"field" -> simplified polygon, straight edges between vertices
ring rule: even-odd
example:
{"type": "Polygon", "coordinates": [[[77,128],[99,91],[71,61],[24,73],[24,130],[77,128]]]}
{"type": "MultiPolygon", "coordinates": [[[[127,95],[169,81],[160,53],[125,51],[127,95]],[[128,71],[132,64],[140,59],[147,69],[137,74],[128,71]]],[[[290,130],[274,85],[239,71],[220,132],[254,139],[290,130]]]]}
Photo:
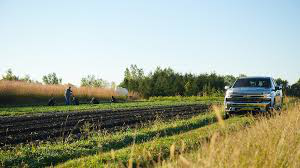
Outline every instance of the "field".
{"type": "Polygon", "coordinates": [[[31,140],[37,140],[46,139],[49,137],[55,137],[72,133],[78,133],[81,127],[86,123],[91,123],[96,125],[98,129],[107,129],[119,127],[126,125],[127,126],[154,120],[158,117],[165,119],[169,119],[177,116],[181,118],[187,118],[209,109],[209,105],[203,104],[195,104],[191,105],[163,106],[148,108],[140,108],[112,110],[97,110],[86,112],[51,113],[43,114],[45,115],[34,116],[4,117],[0,118],[1,125],[0,128],[0,135],[1,137],[0,144],[8,144],[25,142],[31,140]]]}
{"type": "Polygon", "coordinates": [[[185,105],[199,103],[220,103],[224,100],[223,99],[222,97],[200,97],[195,100],[192,96],[192,98],[182,98],[183,100],[159,100],[139,101],[135,101],[124,103],[103,103],[91,105],[92,104],[83,104],[79,106],[66,106],[62,105],[56,106],[28,106],[20,107],[6,106],[0,107],[0,116],[6,116],[27,115],[40,115],[41,113],[56,112],[63,112],[82,111],[80,112],[87,111],[97,110],[118,109],[127,109],[131,108],[152,107],[162,106],[179,105],[185,105]]]}
{"type": "MultiPolygon", "coordinates": [[[[59,104],[64,104],[64,90],[69,86],[65,85],[45,85],[32,83],[28,83],[19,81],[10,81],[0,80],[0,106],[7,105],[46,105],[50,98],[54,97],[58,105],[59,104]]],[[[73,87],[73,95],[77,97],[81,102],[88,102],[93,96],[99,100],[105,101],[110,100],[111,96],[118,96],[113,89],[105,88],[79,87],[81,88],[73,87]]],[[[131,93],[131,97],[135,98],[137,96],[133,93],[131,93]]],[[[119,99],[124,99],[123,97],[119,97],[119,99]]]]}
{"type": "Polygon", "coordinates": [[[176,158],[157,165],[157,167],[217,167],[215,168],[231,167],[235,168],[242,167],[289,167],[296,168],[300,167],[300,155],[299,151],[300,147],[300,140],[299,142],[300,135],[299,131],[300,127],[300,105],[298,101],[297,103],[290,104],[287,110],[282,111],[280,115],[278,114],[269,118],[259,117],[256,122],[252,126],[233,133],[219,134],[214,134],[209,141],[205,142],[195,151],[184,153],[176,158]]]}
{"type": "MultiPolygon", "coordinates": [[[[7,167],[43,167],[47,166],[68,167],[183,167],[223,167],[239,167],[234,165],[227,165],[226,158],[235,153],[233,145],[237,144],[240,150],[244,144],[252,149],[251,145],[265,145],[262,143],[254,143],[256,138],[263,136],[264,131],[254,131],[260,127],[268,127],[269,131],[275,129],[269,123],[277,124],[277,137],[283,137],[280,130],[289,128],[283,126],[279,129],[279,124],[290,123],[289,127],[294,126],[298,128],[299,105],[296,98],[285,99],[286,105],[281,114],[277,113],[271,117],[244,115],[232,117],[226,120],[222,119],[222,108],[220,98],[204,98],[195,101],[195,98],[180,98],[186,101],[178,101],[178,98],[154,98],[157,100],[129,103],[104,104],[92,106],[83,105],[66,107],[62,106],[54,107],[23,107],[5,108],[0,109],[1,119],[1,135],[0,166],[7,167]],[[243,144],[243,136],[253,136],[243,144]],[[231,141],[236,142],[231,145],[231,141]],[[224,152],[221,147],[225,148],[224,152]]],[[[232,164],[238,162],[237,165],[247,165],[250,153],[242,149],[239,160],[232,159],[232,164]],[[240,163],[237,161],[245,161],[240,163]]],[[[287,138],[282,139],[283,149],[287,149],[285,143],[292,142],[297,145],[296,136],[291,137],[295,138],[288,141],[287,138]]],[[[258,164],[253,167],[267,167],[271,164],[258,164]]],[[[274,141],[273,148],[277,147],[278,141],[274,141]]],[[[271,132],[266,138],[273,139],[271,132]]],[[[284,137],[290,134],[285,131],[284,137]]],[[[291,165],[285,161],[283,165],[291,165]]],[[[262,152],[266,152],[270,149],[266,149],[262,152]]],[[[264,163],[261,159],[259,163],[264,163]]],[[[293,129],[296,135],[297,131],[293,129]]]]}
{"type": "MultiPolygon", "coordinates": [[[[170,121],[164,121],[163,118],[158,118],[153,122],[144,122],[144,124],[136,128],[129,128],[113,133],[104,131],[96,132],[90,131],[90,126],[85,126],[85,129],[81,130],[81,134],[86,136],[82,136],[78,139],[75,137],[68,137],[63,140],[59,140],[52,142],[46,141],[38,143],[18,145],[17,147],[13,146],[3,146],[3,149],[0,155],[3,166],[11,166],[13,165],[18,166],[22,164],[27,164],[31,167],[47,166],[59,163],[73,158],[77,158],[80,156],[96,154],[100,152],[109,153],[110,155],[111,150],[115,150],[117,155],[117,150],[124,151],[120,154],[127,156],[129,147],[133,144],[140,144],[141,146],[155,144],[153,140],[161,139],[162,143],[166,139],[166,148],[178,136],[185,137],[184,133],[193,130],[198,133],[197,129],[203,129],[203,133],[201,130],[199,133],[208,136],[209,132],[214,129],[218,129],[217,124],[214,124],[217,120],[214,114],[208,112],[206,113],[201,113],[192,118],[186,119],[177,118],[170,121]],[[212,124],[212,126],[204,129],[201,127],[212,124]],[[19,153],[16,157],[15,153],[19,153]]],[[[248,120],[232,119],[231,123],[243,122],[248,122],[248,120]]],[[[123,161],[127,162],[125,157],[123,161]]],[[[193,135],[193,132],[188,134],[193,135]]],[[[108,159],[106,155],[106,160],[108,159]]]]}

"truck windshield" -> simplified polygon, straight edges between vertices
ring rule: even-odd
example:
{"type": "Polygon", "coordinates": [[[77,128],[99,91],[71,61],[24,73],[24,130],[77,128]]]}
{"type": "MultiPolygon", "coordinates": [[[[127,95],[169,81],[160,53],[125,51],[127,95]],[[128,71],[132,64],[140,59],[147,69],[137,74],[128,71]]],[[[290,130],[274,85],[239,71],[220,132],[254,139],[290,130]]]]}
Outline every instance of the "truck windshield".
{"type": "Polygon", "coordinates": [[[233,88],[244,87],[256,87],[271,88],[271,84],[270,79],[264,78],[245,78],[243,79],[238,79],[235,83],[233,87],[233,88]]]}

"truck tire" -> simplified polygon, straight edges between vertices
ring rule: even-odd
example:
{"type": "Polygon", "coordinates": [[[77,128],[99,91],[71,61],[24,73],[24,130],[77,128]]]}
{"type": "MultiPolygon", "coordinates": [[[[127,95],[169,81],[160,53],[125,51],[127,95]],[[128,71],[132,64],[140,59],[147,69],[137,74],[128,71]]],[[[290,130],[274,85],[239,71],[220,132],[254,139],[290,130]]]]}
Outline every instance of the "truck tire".
{"type": "Polygon", "coordinates": [[[224,119],[226,119],[230,118],[230,114],[227,112],[225,112],[224,117],[224,119]]]}

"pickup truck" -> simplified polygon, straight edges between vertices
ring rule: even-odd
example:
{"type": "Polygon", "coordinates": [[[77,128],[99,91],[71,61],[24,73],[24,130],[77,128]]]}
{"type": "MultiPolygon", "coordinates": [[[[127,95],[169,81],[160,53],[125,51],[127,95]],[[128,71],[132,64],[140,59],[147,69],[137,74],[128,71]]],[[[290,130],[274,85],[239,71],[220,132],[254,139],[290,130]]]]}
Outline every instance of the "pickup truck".
{"type": "Polygon", "coordinates": [[[269,77],[244,77],[236,80],[232,86],[225,86],[226,93],[224,101],[225,109],[225,118],[227,118],[231,115],[235,113],[243,111],[247,111],[268,112],[275,110],[273,109],[279,110],[281,109],[283,102],[282,86],[277,85],[273,78],[269,77]]]}

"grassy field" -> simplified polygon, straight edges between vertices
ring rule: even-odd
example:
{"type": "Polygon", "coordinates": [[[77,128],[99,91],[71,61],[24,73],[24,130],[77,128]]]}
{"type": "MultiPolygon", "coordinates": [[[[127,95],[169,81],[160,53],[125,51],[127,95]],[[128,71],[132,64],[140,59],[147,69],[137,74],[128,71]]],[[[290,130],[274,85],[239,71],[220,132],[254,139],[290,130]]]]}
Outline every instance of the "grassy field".
{"type": "Polygon", "coordinates": [[[280,115],[278,114],[270,118],[258,118],[256,122],[252,126],[234,133],[218,134],[214,134],[210,140],[199,147],[199,149],[195,151],[182,154],[175,159],[162,162],[157,166],[162,168],[171,167],[221,167],[219,168],[228,167],[255,167],[259,168],[264,167],[268,168],[271,167],[292,167],[296,168],[300,167],[300,141],[299,139],[300,135],[299,131],[300,127],[300,105],[298,101],[289,105],[288,110],[282,111],[280,115]]]}
{"type": "MultiPolygon", "coordinates": [[[[115,150],[115,157],[120,159],[123,163],[127,162],[133,144],[140,149],[143,148],[149,149],[153,147],[153,149],[148,152],[157,155],[157,149],[160,148],[164,150],[163,155],[167,155],[168,149],[172,143],[181,142],[180,140],[187,140],[187,148],[191,147],[208,138],[214,131],[229,130],[250,123],[250,119],[237,117],[227,121],[227,123],[232,126],[225,129],[222,128],[216,123],[217,119],[214,113],[207,113],[185,120],[176,119],[169,122],[165,122],[158,120],[153,123],[145,123],[145,125],[136,129],[128,129],[115,133],[96,132],[82,131],[89,137],[80,139],[75,139],[71,137],[66,141],[46,142],[42,142],[39,144],[30,144],[20,145],[16,147],[5,146],[0,152],[0,161],[3,167],[26,165],[30,167],[40,167],[52,165],[84,156],[90,156],[90,158],[94,158],[101,154],[102,158],[95,163],[101,162],[106,163],[111,160],[111,150],[115,150]]],[[[76,160],[66,164],[77,164],[76,160]]],[[[142,150],[136,150],[140,152],[142,150]]],[[[141,153],[136,153],[137,155],[141,153]]]]}
{"type": "MultiPolygon", "coordinates": [[[[297,136],[294,136],[299,132],[297,130],[299,126],[293,129],[295,135],[291,137],[292,139],[288,141],[287,133],[290,128],[278,128],[285,123],[289,123],[289,119],[293,119],[292,123],[296,123],[300,117],[299,108],[299,104],[295,103],[296,98],[291,100],[286,100],[285,111],[282,112],[283,116],[276,113],[271,118],[262,116],[255,117],[237,116],[224,121],[219,117],[219,122],[210,124],[175,135],[164,137],[158,137],[150,141],[140,144],[132,143],[132,145],[112,152],[102,152],[92,156],[82,157],[78,159],[71,160],[57,167],[61,167],[120,167],[124,166],[133,167],[137,166],[180,167],[238,167],[245,165],[244,167],[252,167],[252,155],[263,149],[262,156],[256,155],[257,162],[255,167],[281,167],[285,165],[290,165],[297,168],[298,162],[292,162],[299,160],[299,154],[294,156],[291,164],[286,163],[289,157],[282,157],[274,155],[278,149],[277,154],[281,154],[280,151],[281,148],[277,146],[281,141],[287,141],[284,145],[285,150],[284,153],[292,152],[290,155],[298,151],[299,142],[297,136]],[[248,132],[248,130],[253,130],[253,133],[259,132],[261,133],[244,141],[245,135],[241,134],[238,139],[241,144],[236,146],[236,134],[248,132]],[[257,140],[263,138],[265,142],[269,142],[274,137],[268,137],[263,134],[276,134],[283,131],[285,135],[278,134],[276,139],[272,145],[262,144],[257,140]],[[224,137],[229,139],[226,142],[228,146],[227,151],[220,147],[215,149],[212,145],[224,144],[222,139],[218,137],[224,137]],[[278,158],[279,164],[274,164],[271,157],[267,156],[269,151],[271,156],[278,158]],[[268,123],[272,121],[273,125],[278,121],[276,130],[282,130],[280,131],[273,131],[274,128],[268,123]],[[290,141],[296,148],[289,150],[288,146],[290,141]],[[259,151],[247,151],[244,146],[251,148],[259,151]],[[269,127],[267,130],[261,129],[265,127],[259,124],[263,123],[269,127]],[[240,158],[241,164],[236,164],[236,158],[240,158]],[[238,156],[244,154],[242,157],[230,157],[233,155],[238,156]],[[197,159],[188,161],[186,158],[192,158],[197,159]],[[199,155],[204,158],[198,161],[199,155]],[[236,150],[240,152],[231,151],[232,148],[236,150]],[[264,157],[268,157],[265,164],[264,157]],[[259,143],[261,148],[256,148],[259,143]],[[221,158],[218,163],[216,158],[221,158]],[[281,118],[287,118],[280,122],[281,118]],[[217,164],[211,164],[207,162],[213,162],[217,164]],[[172,160],[163,160],[167,158],[172,160]],[[249,164],[243,164],[244,161],[249,164]],[[295,114],[299,116],[295,118],[295,114]],[[215,155],[213,158],[212,153],[215,155]]],[[[214,109],[216,116],[220,116],[222,107],[214,109]]]]}
{"type": "Polygon", "coordinates": [[[123,148],[118,150],[107,152],[99,153],[95,155],[69,161],[61,165],[58,165],[58,167],[84,167],[88,166],[92,167],[96,167],[100,165],[113,166],[118,167],[122,166],[126,166],[130,167],[134,165],[136,166],[138,165],[143,166],[155,164],[161,160],[171,155],[171,157],[176,155],[182,151],[187,151],[191,150],[199,145],[204,142],[211,137],[214,132],[224,133],[229,132],[242,128],[247,125],[251,123],[251,119],[244,117],[246,118],[232,118],[226,121],[227,126],[225,128],[221,127],[218,123],[210,124],[206,126],[186,132],[183,132],[177,135],[170,136],[166,137],[158,137],[148,142],[145,142],[141,144],[137,144],[133,143],[131,146],[123,148]]]}
{"type": "MultiPolygon", "coordinates": [[[[133,167],[137,166],[178,167],[241,167],[284,167],[299,167],[300,156],[299,151],[300,147],[299,134],[299,129],[300,107],[297,99],[293,98],[286,98],[284,109],[279,116],[277,113],[271,117],[255,116],[235,116],[225,120],[221,119],[223,106],[218,105],[214,105],[211,112],[203,113],[189,119],[174,119],[170,121],[164,121],[158,118],[156,121],[143,124],[135,128],[129,128],[116,132],[108,132],[104,130],[98,131],[90,131],[91,125],[87,124],[82,127],[80,139],[75,135],[71,135],[64,139],[53,141],[42,141],[29,144],[20,144],[16,146],[3,146],[0,150],[0,167],[43,167],[47,166],[64,167],[133,167]]],[[[117,108],[124,108],[147,107],[173,105],[183,103],[196,103],[202,101],[193,101],[181,102],[169,100],[167,101],[140,102],[123,104],[113,104],[117,108]]],[[[111,108],[111,104],[107,104],[107,108],[111,108]]]]}
{"type": "Polygon", "coordinates": [[[223,100],[223,98],[215,98],[203,97],[199,97],[197,100],[185,98],[185,100],[183,101],[142,101],[138,102],[116,103],[107,103],[91,105],[92,104],[84,104],[77,106],[67,106],[63,105],[59,106],[37,106],[15,107],[0,107],[0,116],[5,116],[26,115],[31,115],[46,112],[59,112],[80,111],[84,111],[112,109],[120,109],[135,108],[154,107],[161,106],[180,105],[184,105],[200,103],[221,103],[223,100]]]}

